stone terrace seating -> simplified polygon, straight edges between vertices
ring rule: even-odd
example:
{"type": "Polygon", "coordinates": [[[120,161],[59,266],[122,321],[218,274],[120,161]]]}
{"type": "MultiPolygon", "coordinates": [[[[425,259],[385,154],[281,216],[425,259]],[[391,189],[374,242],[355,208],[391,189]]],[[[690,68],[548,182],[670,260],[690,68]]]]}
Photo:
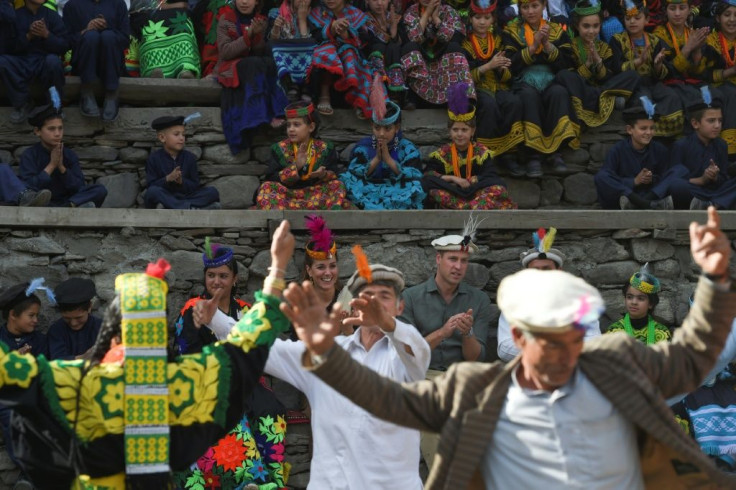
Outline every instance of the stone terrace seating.
{"type": "MultiPolygon", "coordinates": [[[[110,191],[104,207],[142,207],[141,193],[145,187],[144,165],[150,149],[157,146],[154,133],[150,128],[150,121],[161,115],[200,112],[203,117],[194,121],[188,135],[188,149],[198,156],[202,182],[218,187],[225,209],[243,209],[251,207],[253,194],[262,179],[270,153],[270,145],[284,137],[283,131],[265,130],[258,136],[250,149],[234,156],[229,152],[222,130],[219,108],[220,85],[211,80],[182,80],[122,78],[120,89],[122,107],[115,123],[104,125],[99,121],[82,117],[75,106],[65,108],[65,139],[67,146],[77,152],[88,180],[105,184],[110,191]]],[[[593,176],[603,162],[607,149],[622,137],[624,126],[619,114],[615,112],[608,124],[584,132],[580,149],[562,152],[571,172],[565,175],[546,175],[541,179],[514,179],[498,170],[505,178],[512,197],[521,209],[596,208],[597,204],[593,176]]],[[[424,109],[403,113],[404,134],[419,147],[423,157],[448,140],[445,111],[439,109],[431,110],[424,109]]],[[[336,144],[345,165],[349,160],[351,144],[370,133],[370,123],[355,118],[352,111],[338,109],[332,117],[322,119],[319,136],[336,144]]],[[[0,106],[0,161],[16,164],[22,151],[37,140],[27,125],[12,125],[8,122],[9,108],[0,106]]],[[[64,96],[67,101],[78,100],[79,77],[68,77],[64,96]]]]}

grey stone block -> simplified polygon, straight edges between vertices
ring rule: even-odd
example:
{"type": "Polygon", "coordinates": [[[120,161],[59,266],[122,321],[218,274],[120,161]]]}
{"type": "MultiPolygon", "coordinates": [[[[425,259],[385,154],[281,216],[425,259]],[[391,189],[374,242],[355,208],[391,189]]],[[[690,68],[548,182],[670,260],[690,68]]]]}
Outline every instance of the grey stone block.
{"type": "Polygon", "coordinates": [[[217,189],[220,195],[220,201],[223,209],[246,209],[254,204],[254,195],[260,184],[260,180],[256,177],[252,176],[227,176],[214,180],[209,184],[217,189]]]}
{"type": "Polygon", "coordinates": [[[519,209],[534,209],[538,207],[540,203],[540,199],[541,191],[538,185],[534,182],[528,180],[512,179],[506,179],[507,187],[509,193],[513,201],[517,204],[519,209]]]}
{"type": "Polygon", "coordinates": [[[578,173],[564,178],[564,199],[574,204],[590,205],[597,201],[597,193],[592,175],[585,173],[578,173]]]}
{"type": "Polygon", "coordinates": [[[105,208],[129,208],[135,205],[137,196],[140,191],[139,180],[136,173],[125,172],[101,177],[96,182],[105,186],[108,192],[105,200],[101,206],[105,208]]]}
{"type": "Polygon", "coordinates": [[[87,147],[75,147],[73,150],[81,161],[87,160],[92,161],[112,161],[118,159],[118,150],[114,148],[106,146],[89,146],[87,147]]]}
{"type": "Polygon", "coordinates": [[[658,261],[672,257],[674,254],[674,247],[669,243],[663,241],[646,238],[640,239],[632,239],[632,252],[634,259],[640,262],[658,261]]]}
{"type": "Polygon", "coordinates": [[[214,162],[218,164],[242,164],[247,162],[250,158],[250,150],[244,150],[235,155],[232,154],[227,144],[216,144],[218,145],[206,146],[203,153],[203,159],[214,162]]]}
{"type": "Polygon", "coordinates": [[[146,161],[150,153],[146,149],[131,147],[124,147],[126,148],[121,148],[118,152],[119,159],[126,163],[137,164],[145,164],[146,161]]]}

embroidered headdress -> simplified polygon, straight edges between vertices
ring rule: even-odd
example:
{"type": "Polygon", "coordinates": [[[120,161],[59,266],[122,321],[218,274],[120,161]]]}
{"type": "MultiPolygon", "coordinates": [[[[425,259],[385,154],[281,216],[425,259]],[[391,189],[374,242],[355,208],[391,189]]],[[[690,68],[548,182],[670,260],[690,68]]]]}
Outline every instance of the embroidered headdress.
{"type": "Polygon", "coordinates": [[[295,102],[286,106],[285,111],[285,117],[288,119],[303,117],[311,118],[311,117],[314,112],[314,105],[310,102],[295,102]]]}
{"type": "Polygon", "coordinates": [[[629,284],[636,289],[646,294],[657,294],[660,290],[660,282],[649,270],[648,263],[645,263],[640,270],[631,276],[629,284]]]}
{"type": "Polygon", "coordinates": [[[622,4],[624,8],[625,16],[630,17],[637,16],[641,12],[648,14],[647,4],[646,0],[623,0],[622,4]]]}
{"type": "Polygon", "coordinates": [[[591,15],[599,14],[601,11],[601,6],[599,0],[579,0],[573,9],[573,12],[580,17],[591,15]]]}
{"type": "Polygon", "coordinates": [[[471,214],[465,224],[461,235],[447,235],[432,241],[431,244],[437,251],[460,251],[467,252],[471,254],[478,251],[478,247],[474,242],[477,230],[482,220],[478,219],[471,214]]]}
{"type": "Polygon", "coordinates": [[[326,260],[336,256],[337,247],[332,231],[327,227],[325,219],[321,216],[317,215],[309,215],[305,217],[305,225],[310,234],[310,241],[306,246],[306,254],[314,260],[326,260]]]}
{"type": "Polygon", "coordinates": [[[470,11],[475,14],[482,15],[489,14],[494,12],[496,8],[498,0],[493,0],[493,3],[489,0],[471,0],[470,5],[470,11]]]}
{"type": "Polygon", "coordinates": [[[448,110],[449,119],[454,122],[468,122],[474,118],[476,109],[468,94],[470,86],[467,82],[461,82],[450,86],[447,90],[448,110]]]}
{"type": "Polygon", "coordinates": [[[566,257],[559,249],[552,248],[557,230],[552,226],[547,233],[543,227],[532,233],[534,248],[520,254],[522,266],[526,268],[531,261],[538,259],[549,259],[556,263],[558,269],[562,267],[566,257]]]}

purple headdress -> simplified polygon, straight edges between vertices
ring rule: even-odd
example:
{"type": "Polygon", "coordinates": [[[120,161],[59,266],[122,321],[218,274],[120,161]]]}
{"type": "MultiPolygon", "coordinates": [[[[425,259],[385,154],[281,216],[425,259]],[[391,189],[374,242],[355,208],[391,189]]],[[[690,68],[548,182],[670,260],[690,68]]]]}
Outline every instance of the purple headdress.
{"type": "Polygon", "coordinates": [[[474,118],[475,114],[475,107],[468,95],[470,85],[466,82],[460,82],[449,87],[447,91],[448,109],[448,115],[451,121],[456,122],[467,122],[474,118]]]}
{"type": "Polygon", "coordinates": [[[233,253],[232,249],[220,245],[216,243],[211,243],[210,237],[205,237],[204,252],[202,256],[203,262],[206,269],[219,267],[230,263],[233,259],[233,253]],[[224,250],[225,252],[218,255],[219,250],[224,250]]]}

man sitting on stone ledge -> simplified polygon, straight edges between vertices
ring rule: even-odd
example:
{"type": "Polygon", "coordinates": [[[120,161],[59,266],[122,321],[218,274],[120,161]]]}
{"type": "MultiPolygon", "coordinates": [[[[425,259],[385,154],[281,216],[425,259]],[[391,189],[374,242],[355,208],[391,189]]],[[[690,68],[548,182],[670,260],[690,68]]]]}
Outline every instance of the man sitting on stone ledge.
{"type": "Polygon", "coordinates": [[[427,490],[444,488],[533,489],[602,488],[736,488],[736,475],[721,472],[676,422],[664,398],[695,389],[713,366],[729,334],[736,311],[736,291],[728,276],[731,251],[715,208],[710,207],[706,225],[690,224],[690,243],[693,260],[702,270],[691,310],[670,344],[646,345],[622,333],[602,336],[584,343],[584,331],[601,313],[605,304],[599,292],[583,280],[563,271],[523,270],[504,279],[498,289],[498,305],[509,320],[521,355],[511,364],[458,363],[435,380],[397,384],[354,362],[334,340],[340,329],[339,307],[328,318],[311,285],[289,285],[281,307],[307,348],[301,357],[304,367],[358,405],[394,424],[441,433],[439,452],[425,486],[427,490]]]}
{"type": "Polygon", "coordinates": [[[36,108],[31,114],[28,121],[40,141],[23,152],[19,165],[21,179],[32,189],[38,191],[48,189],[51,193],[50,205],[56,207],[79,207],[90,208],[101,207],[107,195],[107,189],[101,184],[87,185],[77,156],[72,150],[64,147],[63,141],[64,131],[62,115],[60,110],[51,105],[36,108]]]}

